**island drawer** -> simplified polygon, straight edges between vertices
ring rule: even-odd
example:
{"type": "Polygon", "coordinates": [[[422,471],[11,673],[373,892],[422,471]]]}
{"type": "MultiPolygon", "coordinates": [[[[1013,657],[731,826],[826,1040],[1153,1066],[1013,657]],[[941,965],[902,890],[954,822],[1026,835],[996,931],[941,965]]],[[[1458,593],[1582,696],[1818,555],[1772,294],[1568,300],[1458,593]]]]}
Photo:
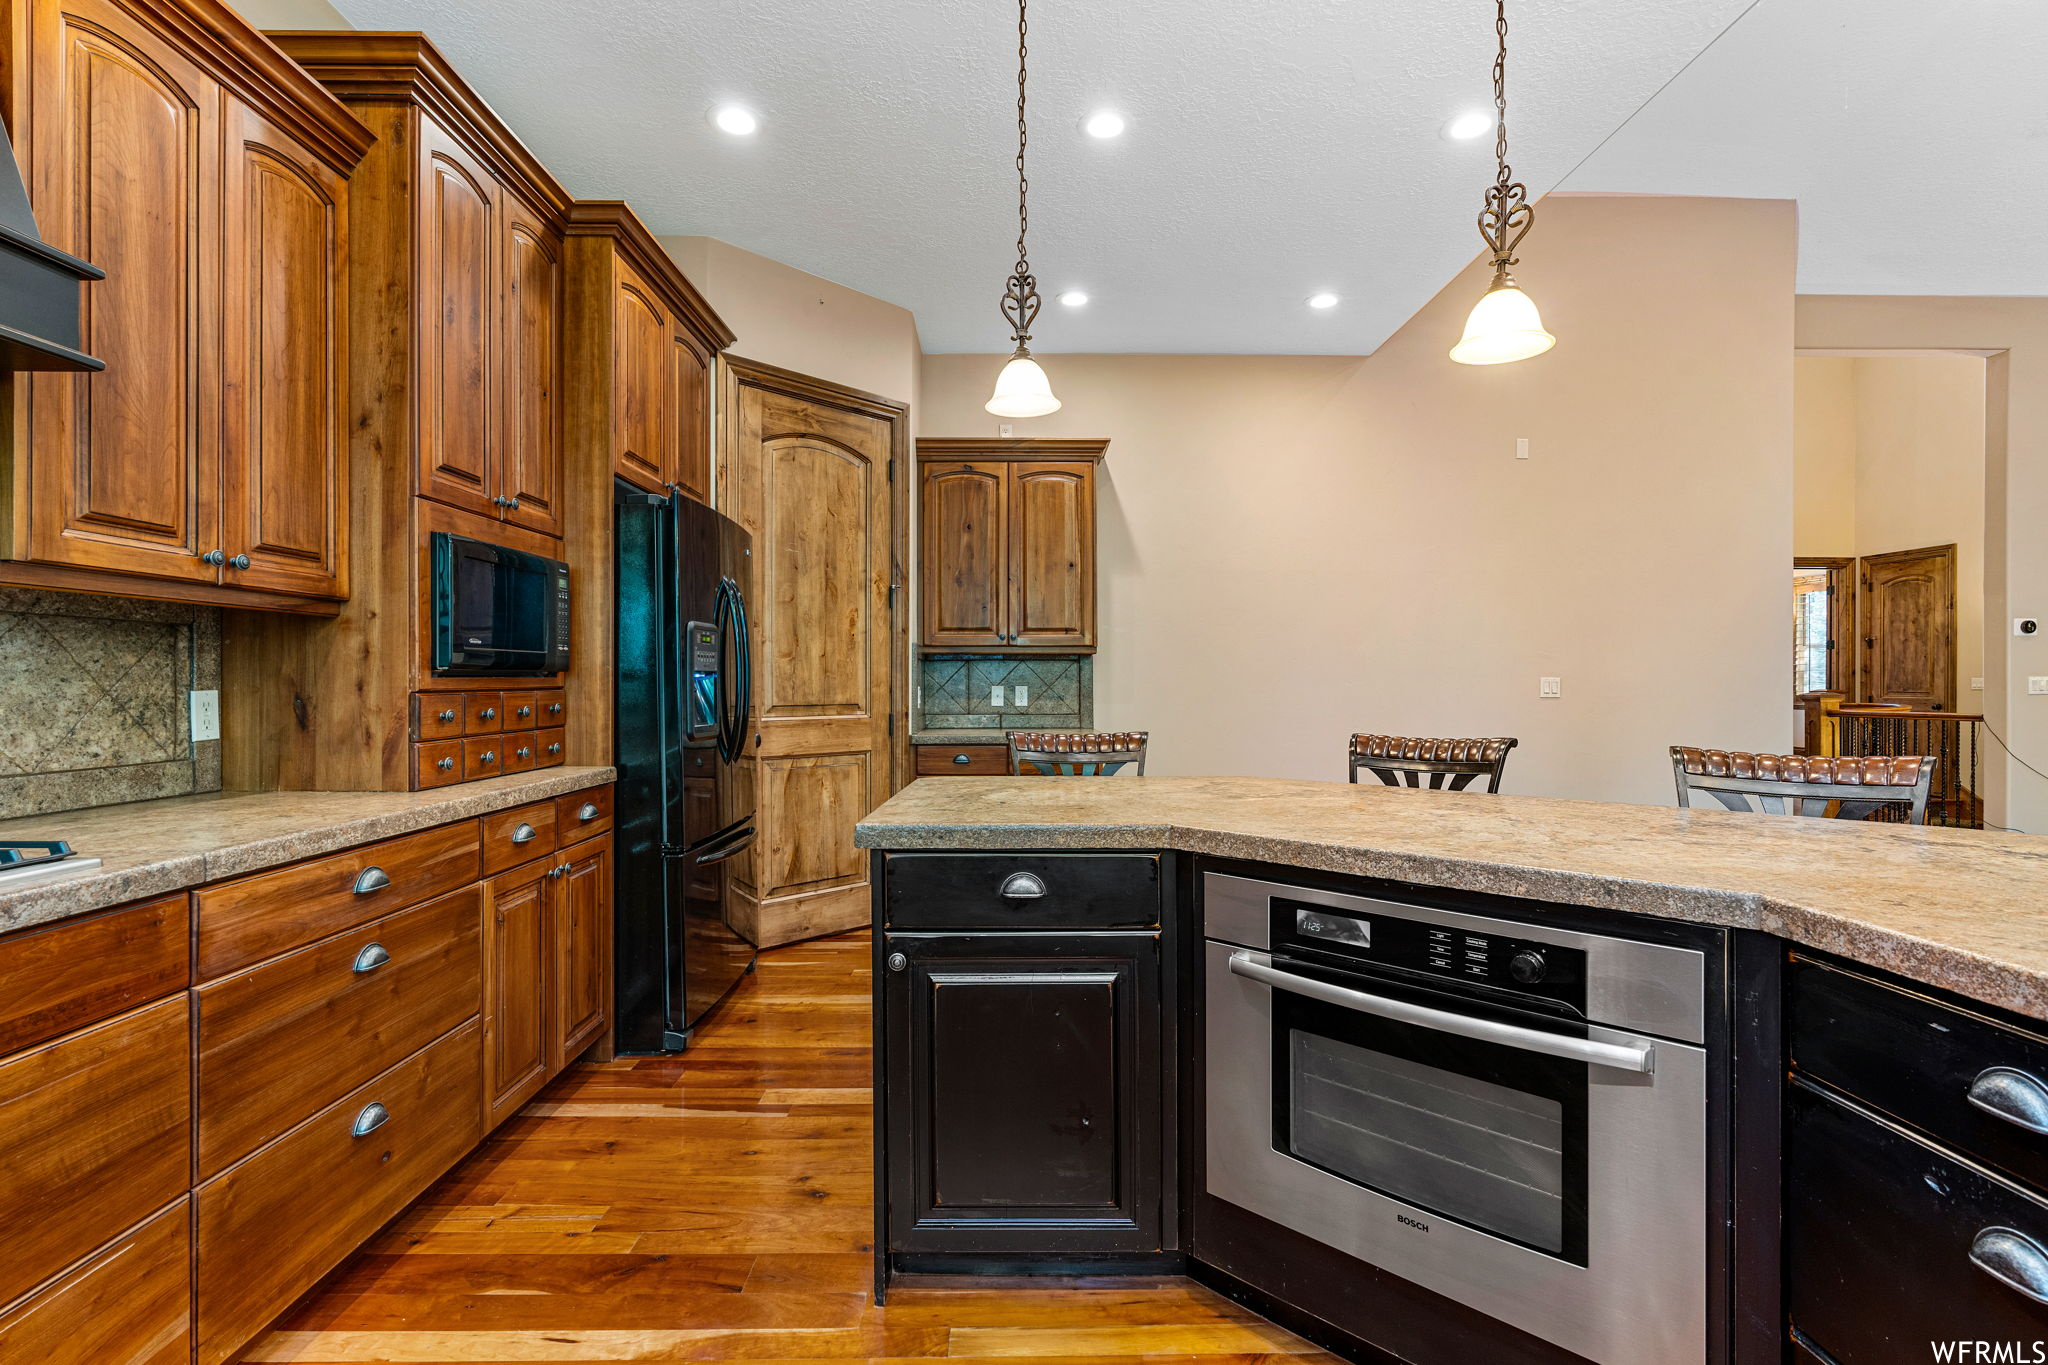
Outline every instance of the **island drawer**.
{"type": "Polygon", "coordinates": [[[1790,971],[1790,1004],[1786,1030],[1794,1070],[1840,1091],[1958,1151],[2048,1191],[2048,1038],[1854,971],[1796,956],[1790,971]]]}
{"type": "Polygon", "coordinates": [[[915,745],[916,771],[919,776],[962,775],[1007,775],[1009,771],[1008,747],[1004,744],[935,745],[915,745]]]}
{"type": "Polygon", "coordinates": [[[180,893],[143,903],[25,930],[0,938],[0,1055],[33,1046],[187,987],[190,979],[190,916],[188,895],[180,893]]]}
{"type": "Polygon", "coordinates": [[[1797,1082],[1788,1097],[1786,1172],[1786,1278],[1790,1324],[1837,1365],[1885,1365],[1930,1358],[1928,1342],[1974,1340],[2034,1342],[2048,1335],[2048,1309],[1973,1262],[1973,1253],[2018,1280],[2048,1261],[2026,1245],[2048,1246],[2048,1202],[1923,1143],[1905,1131],[1797,1082]]]}
{"type": "Polygon", "coordinates": [[[16,1056],[0,1065],[0,1235],[0,1304],[8,1303],[184,1194],[189,1185],[190,1082],[189,1000],[184,993],[16,1056]]]}
{"type": "Polygon", "coordinates": [[[477,821],[469,819],[207,887],[197,893],[199,975],[204,978],[216,977],[448,892],[479,879],[477,821]]]}
{"type": "Polygon", "coordinates": [[[479,1025],[473,1021],[360,1087],[245,1161],[201,1186],[197,1192],[196,1279],[200,1365],[221,1365],[323,1274],[361,1244],[475,1144],[481,1134],[479,1025]]]}
{"type": "Polygon", "coordinates": [[[59,1364],[68,1361],[138,1365],[188,1365],[191,1350],[189,1201],[181,1196],[177,1202],[98,1250],[92,1257],[0,1316],[0,1360],[59,1364]]]}
{"type": "Polygon", "coordinates": [[[885,860],[885,903],[888,927],[904,929],[1091,929],[1152,927],[1160,921],[1163,863],[1159,854],[937,853],[890,853],[885,860]]]}
{"type": "Polygon", "coordinates": [[[198,990],[198,1157],[200,1177],[209,1177],[478,1013],[481,997],[481,888],[475,885],[213,982],[198,990]]]}

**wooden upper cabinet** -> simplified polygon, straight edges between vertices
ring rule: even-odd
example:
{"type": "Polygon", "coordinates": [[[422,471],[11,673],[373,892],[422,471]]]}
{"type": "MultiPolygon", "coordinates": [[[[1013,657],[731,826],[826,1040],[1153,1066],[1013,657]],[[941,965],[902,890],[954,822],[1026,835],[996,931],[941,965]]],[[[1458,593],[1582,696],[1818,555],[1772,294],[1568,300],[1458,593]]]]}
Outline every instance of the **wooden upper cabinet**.
{"type": "Polygon", "coordinates": [[[1096,647],[1096,567],[1095,478],[1107,441],[927,439],[919,442],[922,495],[920,535],[921,643],[925,648],[1089,652],[1096,647]]]}
{"type": "Polygon", "coordinates": [[[710,416],[711,353],[689,333],[676,333],[670,340],[668,387],[672,407],[671,424],[677,454],[673,482],[690,498],[709,504],[712,499],[712,478],[710,416]]]}
{"type": "Polygon", "coordinates": [[[667,409],[669,325],[666,309],[645,281],[621,260],[615,285],[613,352],[614,419],[613,428],[615,473],[651,490],[660,491],[674,480],[674,428],[667,409]]]}
{"type": "Polygon", "coordinates": [[[499,345],[494,333],[500,251],[498,190],[490,174],[468,150],[426,119],[420,121],[419,246],[422,299],[418,493],[449,504],[493,516],[500,508],[491,452],[500,426],[491,404],[499,381],[495,372],[499,345]]]}
{"type": "Polygon", "coordinates": [[[506,197],[505,271],[506,279],[503,384],[505,413],[501,489],[505,519],[546,534],[561,535],[563,468],[561,383],[562,379],[563,262],[561,234],[515,196],[506,197]]]}
{"type": "Polygon", "coordinates": [[[923,544],[921,594],[924,621],[923,642],[931,646],[972,648],[1006,645],[1010,469],[1005,463],[962,461],[924,467],[920,525],[923,544]]]}
{"type": "Polygon", "coordinates": [[[347,460],[343,380],[345,371],[346,182],[273,121],[235,99],[224,104],[226,160],[224,277],[222,451],[222,539],[230,555],[246,555],[247,568],[229,567],[226,581],[283,592],[336,597],[347,596],[347,460]]]}
{"type": "Polygon", "coordinates": [[[259,606],[346,596],[346,459],[341,443],[347,177],[370,143],[370,133],[313,80],[277,61],[262,36],[217,6],[169,0],[143,7],[110,0],[23,0],[0,76],[39,227],[50,244],[83,256],[108,273],[81,290],[82,348],[107,363],[100,374],[18,374],[7,454],[13,511],[7,522],[1,580],[259,606]]]}

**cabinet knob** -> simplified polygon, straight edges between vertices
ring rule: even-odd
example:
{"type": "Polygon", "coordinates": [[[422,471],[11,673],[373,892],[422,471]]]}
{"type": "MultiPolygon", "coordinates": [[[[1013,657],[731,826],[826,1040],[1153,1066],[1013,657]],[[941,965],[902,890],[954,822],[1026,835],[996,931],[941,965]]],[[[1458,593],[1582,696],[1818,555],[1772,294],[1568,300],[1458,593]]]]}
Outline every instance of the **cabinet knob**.
{"type": "Polygon", "coordinates": [[[216,549],[204,553],[199,556],[201,562],[213,567],[220,567],[227,561],[223,550],[216,549]]]}
{"type": "Polygon", "coordinates": [[[1989,1227],[1980,1231],[1973,1240],[1969,1254],[1972,1263],[2005,1286],[2039,1303],[2048,1304],[2048,1250],[2030,1236],[2008,1227],[1989,1227]]]}
{"type": "Polygon", "coordinates": [[[957,765],[968,765],[972,761],[970,755],[963,752],[957,754],[953,757],[952,762],[957,765]]]}
{"type": "Polygon", "coordinates": [[[228,560],[228,567],[238,570],[248,570],[251,566],[251,561],[247,553],[239,553],[228,560]]]}
{"type": "Polygon", "coordinates": [[[532,707],[529,705],[522,705],[516,709],[516,715],[520,718],[526,718],[532,714],[532,707]]]}
{"type": "Polygon", "coordinates": [[[436,761],[436,769],[443,771],[449,771],[453,769],[455,765],[455,760],[451,757],[444,757],[436,761]]]}
{"type": "Polygon", "coordinates": [[[353,963],[352,971],[357,974],[365,974],[391,962],[391,956],[381,943],[372,942],[360,950],[353,963]]]}
{"type": "Polygon", "coordinates": [[[563,704],[560,702],[553,702],[548,705],[547,709],[550,716],[556,716],[561,714],[563,709],[563,704]]]}
{"type": "Polygon", "coordinates": [[[1000,896],[1011,899],[1029,899],[1042,897],[1046,891],[1045,883],[1038,877],[1025,871],[1012,874],[1002,882],[999,891],[1000,896]]]}
{"type": "Polygon", "coordinates": [[[529,823],[523,822],[516,826],[510,837],[511,843],[520,844],[531,841],[537,837],[537,830],[529,823]]]}
{"type": "Polygon", "coordinates": [[[2035,1134],[2048,1135],[2048,1085],[2034,1075],[2012,1067],[1998,1066],[1981,1071],[1972,1081],[1966,1092],[1968,1102],[1983,1111],[2035,1134]]]}
{"type": "Polygon", "coordinates": [[[363,895],[387,888],[391,885],[390,877],[381,867],[373,865],[364,869],[355,880],[352,886],[353,894],[363,895]]]}
{"type": "Polygon", "coordinates": [[[484,708],[479,713],[481,719],[486,720],[491,720],[497,718],[497,709],[493,706],[484,708]]]}
{"type": "Polygon", "coordinates": [[[521,746],[515,752],[515,756],[521,759],[527,758],[531,756],[532,751],[529,746],[521,746]]]}
{"type": "Polygon", "coordinates": [[[895,972],[902,972],[907,966],[907,958],[902,952],[890,953],[887,959],[888,970],[895,972]]]}
{"type": "Polygon", "coordinates": [[[478,757],[481,764],[493,764],[498,760],[495,751],[485,751],[478,757]]]}
{"type": "Polygon", "coordinates": [[[372,1102],[364,1107],[357,1115],[352,1126],[352,1137],[357,1138],[365,1137],[383,1126],[391,1118],[388,1109],[381,1102],[372,1102]]]}
{"type": "Polygon", "coordinates": [[[547,747],[547,751],[550,756],[555,756],[560,754],[562,746],[558,743],[550,743],[547,747]]]}
{"type": "Polygon", "coordinates": [[[437,719],[442,722],[451,722],[456,719],[457,713],[451,709],[444,709],[437,714],[437,719]]]}

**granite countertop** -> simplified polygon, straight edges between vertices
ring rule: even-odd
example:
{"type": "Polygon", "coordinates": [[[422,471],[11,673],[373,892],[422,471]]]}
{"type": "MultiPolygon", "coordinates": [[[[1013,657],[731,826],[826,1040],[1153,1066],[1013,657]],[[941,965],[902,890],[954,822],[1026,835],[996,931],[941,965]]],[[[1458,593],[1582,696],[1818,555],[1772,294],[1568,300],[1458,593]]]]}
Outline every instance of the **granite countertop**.
{"type": "Polygon", "coordinates": [[[858,825],[858,846],[894,850],[1121,848],[1173,849],[1760,930],[2048,1021],[2048,837],[1967,830],[1256,778],[949,778],[914,782],[858,825]]]}
{"type": "Polygon", "coordinates": [[[194,886],[610,782],[616,774],[610,767],[560,767],[421,792],[219,792],[49,814],[0,822],[0,839],[67,839],[78,854],[103,860],[97,870],[35,882],[0,893],[0,933],[194,886]]]}
{"type": "MultiPolygon", "coordinates": [[[[1011,731],[996,729],[918,729],[911,732],[910,741],[913,745],[988,744],[1005,744],[1011,731]]],[[[1092,727],[1056,727],[1060,733],[1097,733],[1092,727]]],[[[1016,727],[1028,731],[1032,727],[1016,727]]]]}

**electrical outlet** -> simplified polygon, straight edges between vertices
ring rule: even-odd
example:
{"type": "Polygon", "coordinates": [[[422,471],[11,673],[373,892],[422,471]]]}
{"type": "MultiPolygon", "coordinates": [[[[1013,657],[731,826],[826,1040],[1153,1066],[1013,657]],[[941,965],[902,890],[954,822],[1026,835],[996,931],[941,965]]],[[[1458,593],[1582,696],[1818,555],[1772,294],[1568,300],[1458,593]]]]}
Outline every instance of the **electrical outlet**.
{"type": "Polygon", "coordinates": [[[1029,691],[1027,685],[1012,685],[1012,692],[1013,704],[1018,707],[1024,707],[1028,705],[1029,699],[1029,691]]]}
{"type": "Polygon", "coordinates": [[[1001,685],[992,685],[990,695],[990,702],[992,706],[1000,708],[1005,705],[1005,687],[1001,685]]]}
{"type": "Polygon", "coordinates": [[[190,737],[193,742],[216,740],[220,737],[219,693],[213,690],[199,691],[190,692],[190,737]]]}
{"type": "Polygon", "coordinates": [[[2048,695],[2048,676],[2029,676],[2027,680],[2027,690],[2030,695],[2048,695]]]}
{"type": "Polygon", "coordinates": [[[1547,676],[1539,678],[1539,699],[1560,699],[1562,694],[1561,689],[1561,677],[1547,676]]]}
{"type": "Polygon", "coordinates": [[[1002,423],[998,425],[998,434],[999,438],[1012,438],[1014,429],[1012,424],[1008,423],[1002,423]]]}

